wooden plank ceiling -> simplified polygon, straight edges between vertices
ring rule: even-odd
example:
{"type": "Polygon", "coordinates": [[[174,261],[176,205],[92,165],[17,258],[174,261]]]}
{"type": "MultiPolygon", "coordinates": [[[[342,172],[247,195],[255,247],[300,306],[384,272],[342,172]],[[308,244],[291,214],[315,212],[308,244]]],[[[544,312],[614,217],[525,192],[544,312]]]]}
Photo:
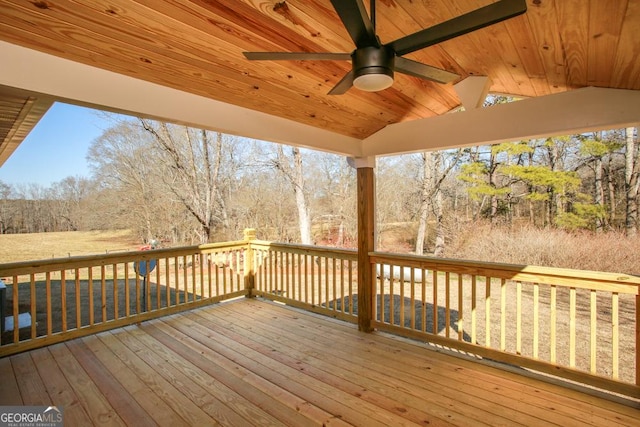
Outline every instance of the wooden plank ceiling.
{"type": "MultiPolygon", "coordinates": [[[[221,1],[199,0],[2,0],[0,10],[0,40],[176,89],[285,118],[360,139],[367,137],[389,124],[445,114],[461,104],[452,84],[439,84],[396,73],[394,86],[379,93],[366,93],[353,88],[343,95],[331,96],[326,93],[351,69],[348,61],[324,61],[250,62],[243,57],[242,51],[352,52],[353,43],[328,0],[231,0],[221,1]]],[[[490,76],[490,92],[534,97],[590,86],[640,90],[640,36],[640,0],[528,0],[526,14],[411,54],[406,57],[457,73],[463,79],[469,76],[490,76]]],[[[489,4],[491,0],[379,0],[377,4],[377,32],[384,43],[489,4]]]]}
{"type": "Polygon", "coordinates": [[[54,102],[52,98],[37,95],[16,89],[3,86],[0,85],[0,165],[2,165],[10,156],[29,133],[54,102]]]}

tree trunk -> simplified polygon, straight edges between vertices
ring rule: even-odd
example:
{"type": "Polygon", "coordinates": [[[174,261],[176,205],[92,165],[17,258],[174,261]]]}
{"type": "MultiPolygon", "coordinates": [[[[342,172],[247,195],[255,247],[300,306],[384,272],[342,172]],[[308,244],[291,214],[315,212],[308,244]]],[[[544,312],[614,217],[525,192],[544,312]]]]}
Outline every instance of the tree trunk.
{"type": "Polygon", "coordinates": [[[640,163],[638,155],[638,149],[637,142],[634,137],[634,127],[626,128],[625,178],[626,205],[625,228],[627,236],[634,236],[637,234],[638,204],[638,193],[640,181],[638,177],[640,170],[640,163]]]}
{"type": "Polygon", "coordinates": [[[444,255],[445,245],[445,238],[446,232],[444,227],[443,214],[443,210],[442,191],[438,190],[435,197],[434,204],[434,208],[436,220],[436,239],[435,243],[434,256],[441,257],[444,255]]]}
{"type": "Polygon", "coordinates": [[[301,151],[296,147],[292,147],[292,160],[293,164],[292,166],[289,159],[284,153],[283,145],[278,145],[277,150],[277,157],[275,164],[276,168],[283,173],[284,176],[292,186],[294,193],[298,214],[300,238],[302,244],[312,244],[311,231],[311,219],[309,209],[309,205],[306,194],[301,151]]]}
{"type": "MultiPolygon", "coordinates": [[[[604,172],[602,158],[597,156],[594,160],[595,184],[595,204],[601,207],[604,206],[604,172]]],[[[605,217],[596,217],[596,233],[603,233],[605,226],[605,217]]]]}
{"type": "MultiPolygon", "coordinates": [[[[488,168],[489,172],[489,176],[488,178],[490,187],[494,189],[496,188],[496,171],[497,173],[496,156],[492,149],[490,157],[490,162],[488,168]]],[[[498,198],[494,193],[490,197],[490,221],[492,225],[496,223],[498,214],[498,198]]]]}
{"type": "Polygon", "coordinates": [[[608,205],[609,207],[609,213],[607,223],[607,227],[612,227],[615,225],[616,217],[616,186],[614,174],[613,156],[609,155],[608,161],[607,174],[607,182],[609,197],[608,205]]]}
{"type": "Polygon", "coordinates": [[[463,152],[458,150],[447,165],[444,152],[426,152],[422,153],[422,161],[423,175],[421,195],[421,203],[419,213],[419,225],[416,240],[415,253],[422,256],[424,249],[424,242],[428,227],[429,208],[431,207],[436,217],[436,238],[434,254],[437,256],[442,256],[445,246],[445,230],[443,224],[443,203],[442,186],[445,179],[458,163],[463,152]]]}
{"type": "Polygon", "coordinates": [[[311,223],[309,207],[305,192],[302,158],[299,148],[293,148],[293,152],[295,167],[296,185],[295,183],[294,188],[296,199],[296,204],[298,209],[300,225],[301,242],[304,244],[312,244],[311,233],[311,223]]]}
{"type": "Polygon", "coordinates": [[[431,152],[424,152],[422,155],[422,164],[421,166],[423,170],[422,178],[421,198],[419,210],[419,220],[418,229],[416,237],[415,252],[418,256],[424,254],[424,244],[427,231],[429,202],[430,196],[430,177],[432,168],[433,160],[431,152]]]}
{"type": "MultiPolygon", "coordinates": [[[[559,196],[553,187],[549,187],[548,190],[549,197],[548,205],[546,226],[552,226],[555,222],[556,215],[562,211],[562,203],[559,196]]],[[[552,139],[547,139],[550,169],[554,172],[560,171],[558,146],[552,139]]]]}

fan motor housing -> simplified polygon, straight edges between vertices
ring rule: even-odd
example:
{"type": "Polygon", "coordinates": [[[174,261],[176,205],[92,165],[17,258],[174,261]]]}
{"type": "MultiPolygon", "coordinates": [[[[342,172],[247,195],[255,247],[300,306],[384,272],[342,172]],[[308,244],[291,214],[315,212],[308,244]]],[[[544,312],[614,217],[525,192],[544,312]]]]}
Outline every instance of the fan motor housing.
{"type": "Polygon", "coordinates": [[[392,49],[385,46],[379,47],[367,47],[357,49],[351,54],[354,73],[354,78],[369,74],[383,74],[393,78],[393,74],[395,53],[392,49]]]}

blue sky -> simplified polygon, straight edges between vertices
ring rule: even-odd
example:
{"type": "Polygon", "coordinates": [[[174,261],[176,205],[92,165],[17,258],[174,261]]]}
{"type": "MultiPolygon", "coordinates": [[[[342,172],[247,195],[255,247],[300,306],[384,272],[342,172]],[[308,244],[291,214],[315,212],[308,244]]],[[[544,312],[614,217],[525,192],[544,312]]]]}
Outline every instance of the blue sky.
{"type": "Polygon", "coordinates": [[[89,146],[93,140],[101,135],[103,131],[114,124],[104,113],[87,108],[59,103],[55,103],[31,132],[9,158],[0,168],[0,181],[13,186],[32,183],[47,187],[69,176],[77,176],[90,177],[91,173],[88,167],[86,156],[89,146]]]}

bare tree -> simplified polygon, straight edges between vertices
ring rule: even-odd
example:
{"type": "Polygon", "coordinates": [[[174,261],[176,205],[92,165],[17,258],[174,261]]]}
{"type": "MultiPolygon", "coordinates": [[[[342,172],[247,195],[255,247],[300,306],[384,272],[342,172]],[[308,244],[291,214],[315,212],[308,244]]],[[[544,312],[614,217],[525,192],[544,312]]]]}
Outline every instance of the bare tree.
{"type": "Polygon", "coordinates": [[[220,174],[223,155],[223,136],[219,133],[213,133],[206,130],[198,130],[182,126],[169,125],[165,123],[152,121],[140,118],[139,120],[144,130],[150,134],[154,142],[161,152],[161,156],[169,170],[167,174],[163,174],[163,179],[167,187],[197,221],[201,228],[200,237],[203,242],[211,241],[214,232],[221,228],[228,227],[228,217],[226,209],[226,204],[220,184],[220,174]]]}
{"type": "Polygon", "coordinates": [[[99,228],[109,228],[120,222],[137,231],[143,241],[147,241],[157,236],[158,232],[157,218],[158,214],[157,200],[161,198],[162,190],[158,185],[161,180],[162,172],[158,171],[161,163],[154,158],[151,142],[133,121],[121,121],[94,140],[88,151],[87,159],[94,170],[94,178],[101,183],[97,190],[102,196],[94,200],[103,215],[92,217],[92,223],[99,228]]]}
{"type": "Polygon", "coordinates": [[[456,150],[447,164],[445,161],[445,153],[441,151],[433,152],[423,152],[421,156],[423,177],[421,184],[421,192],[418,229],[416,237],[415,253],[422,256],[424,249],[424,244],[427,228],[427,223],[430,210],[435,217],[436,229],[434,256],[442,256],[445,248],[445,231],[443,219],[444,218],[442,185],[444,181],[457,164],[462,154],[462,150],[456,150]]]}
{"type": "Polygon", "coordinates": [[[637,235],[638,221],[638,195],[640,184],[640,158],[637,140],[634,136],[634,127],[626,128],[625,177],[625,190],[626,206],[625,225],[626,235],[633,236],[637,235]]]}
{"type": "Polygon", "coordinates": [[[350,166],[344,157],[328,153],[319,153],[314,156],[314,162],[308,165],[306,169],[307,182],[310,192],[314,197],[310,199],[311,209],[314,213],[312,221],[314,240],[322,239],[323,244],[335,245],[339,247],[352,247],[356,244],[357,232],[357,219],[353,214],[356,210],[356,186],[355,169],[350,166]]]}
{"type": "MultiPolygon", "coordinates": [[[[415,183],[421,178],[416,178],[419,173],[415,164],[416,156],[391,156],[376,158],[376,221],[378,225],[378,229],[376,246],[383,250],[396,250],[397,248],[387,245],[398,240],[398,234],[404,226],[414,223],[417,213],[419,196],[415,189],[415,183]]],[[[413,245],[407,241],[401,244],[407,243],[413,245]]]]}
{"type": "Polygon", "coordinates": [[[291,156],[285,154],[283,145],[277,145],[276,150],[276,155],[272,160],[272,164],[286,179],[290,184],[293,190],[296,202],[297,209],[301,244],[312,244],[311,229],[311,219],[309,207],[308,197],[306,193],[302,156],[299,148],[295,147],[290,147],[291,151],[291,156]]]}
{"type": "Polygon", "coordinates": [[[54,205],[56,218],[59,224],[58,229],[68,231],[76,231],[82,229],[85,214],[88,209],[84,209],[85,202],[91,191],[93,183],[89,179],[78,176],[74,177],[70,176],[58,182],[52,184],[49,192],[49,196],[53,205],[54,205]]]}
{"type": "Polygon", "coordinates": [[[13,210],[10,202],[10,198],[13,191],[10,185],[0,181],[0,234],[5,234],[9,231],[12,226],[13,220],[13,210]]]}

